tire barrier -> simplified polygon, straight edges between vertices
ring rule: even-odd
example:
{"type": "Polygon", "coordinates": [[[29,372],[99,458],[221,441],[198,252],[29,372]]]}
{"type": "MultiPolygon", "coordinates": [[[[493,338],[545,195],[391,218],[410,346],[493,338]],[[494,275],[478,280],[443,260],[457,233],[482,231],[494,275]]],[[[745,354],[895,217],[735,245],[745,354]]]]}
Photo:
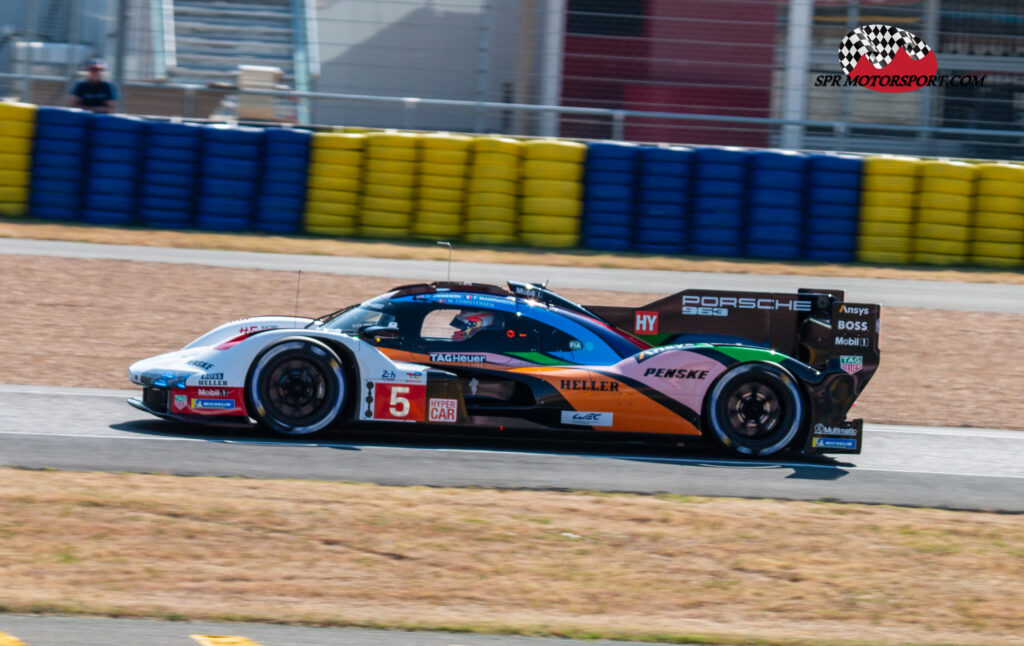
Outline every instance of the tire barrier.
{"type": "Polygon", "coordinates": [[[199,162],[202,152],[203,128],[194,124],[152,122],[147,124],[145,143],[141,156],[141,172],[139,176],[138,198],[139,216],[143,224],[154,227],[181,229],[191,228],[194,224],[194,201],[199,170],[199,162]]]}
{"type": "Polygon", "coordinates": [[[421,139],[421,158],[419,168],[416,209],[412,229],[413,237],[431,240],[457,240],[461,236],[465,206],[465,180],[469,167],[471,137],[444,133],[424,135],[421,139]]]}
{"type": "Polygon", "coordinates": [[[361,133],[314,133],[311,138],[310,162],[307,171],[307,191],[303,217],[303,228],[308,233],[331,236],[352,236],[358,232],[359,212],[363,174],[363,166],[366,137],[361,133]]]}
{"type": "Polygon", "coordinates": [[[935,161],[920,163],[920,181],[917,199],[917,211],[913,228],[914,246],[913,259],[914,263],[942,265],[963,264],[968,257],[971,237],[971,219],[975,168],[968,163],[935,161]]]}
{"type": "Polygon", "coordinates": [[[86,223],[106,225],[131,225],[137,222],[138,174],[146,126],[146,122],[138,118],[117,115],[97,114],[91,116],[85,158],[84,191],[81,218],[86,223]]]}
{"type": "Polygon", "coordinates": [[[93,115],[87,112],[71,109],[40,107],[37,112],[33,146],[32,178],[29,199],[29,212],[32,217],[50,220],[71,221],[78,220],[81,215],[81,198],[90,120],[93,115]]]}
{"type": "Polygon", "coordinates": [[[0,215],[15,217],[24,216],[28,210],[30,183],[33,175],[30,171],[32,164],[32,145],[36,127],[36,105],[13,103],[0,103],[0,215]]]}
{"type": "MultiPolygon", "coordinates": [[[[644,146],[637,151],[638,166],[636,177],[636,202],[634,216],[634,246],[637,251],[672,255],[684,253],[688,246],[689,189],[694,151],[683,147],[658,147],[644,146]]],[[[600,209],[588,203],[588,208],[598,213],[600,209]]]]}
{"type": "MultiPolygon", "coordinates": [[[[471,141],[472,163],[469,168],[468,181],[465,182],[466,206],[463,238],[469,243],[490,244],[511,244],[517,241],[518,200],[517,196],[523,142],[514,139],[498,137],[476,137],[471,141]]],[[[541,161],[528,161],[522,165],[522,176],[528,179],[545,179],[553,171],[567,171],[556,164],[546,164],[541,161]]],[[[454,178],[443,180],[436,178],[434,185],[439,188],[454,188],[460,184],[460,179],[454,178]]]]}
{"type": "Polygon", "coordinates": [[[757,258],[780,259],[796,259],[802,255],[804,228],[804,196],[806,180],[806,156],[793,152],[756,151],[749,154],[749,183],[747,191],[748,207],[747,211],[745,255],[757,258]]]}
{"type": "Polygon", "coordinates": [[[307,169],[309,162],[312,133],[304,130],[279,128],[266,129],[264,154],[262,158],[261,177],[256,205],[254,227],[257,231],[281,234],[300,233],[306,199],[307,169]]]}
{"type": "Polygon", "coordinates": [[[252,228],[256,196],[259,188],[261,161],[264,151],[266,131],[260,128],[223,126],[219,125],[203,128],[202,156],[200,162],[199,191],[196,202],[196,224],[199,229],[213,231],[245,231],[252,228]]]}
{"type": "Polygon", "coordinates": [[[830,262],[850,262],[855,259],[861,186],[862,160],[858,156],[813,154],[807,157],[807,190],[805,196],[805,228],[803,257],[812,260],[830,262]]]}
{"type": "MultiPolygon", "coordinates": [[[[626,251],[633,248],[635,186],[638,146],[630,144],[594,143],[587,146],[583,188],[582,244],[585,248],[607,251],[626,251]]],[[[543,180],[549,182],[563,180],[543,180]]],[[[567,189],[565,194],[572,194],[567,189]]]]}
{"type": "MultiPolygon", "coordinates": [[[[552,248],[569,248],[578,246],[580,241],[583,189],[580,179],[540,179],[525,176],[520,183],[521,198],[519,223],[520,241],[529,246],[552,248]]],[[[551,139],[527,140],[522,146],[524,164],[543,162],[552,169],[552,174],[559,177],[582,177],[587,150],[587,145],[575,142],[551,139]]]]}
{"type": "Polygon", "coordinates": [[[976,264],[993,267],[1024,268],[1024,166],[1005,164],[978,164],[976,168],[976,190],[972,240],[969,246],[970,261],[976,264]]]}
{"type": "Polygon", "coordinates": [[[695,168],[692,189],[690,239],[689,252],[700,255],[725,256],[735,257],[742,255],[745,240],[747,179],[750,151],[737,148],[706,148],[694,149],[695,168]]]}
{"type": "Polygon", "coordinates": [[[421,136],[417,134],[387,131],[366,134],[366,143],[360,219],[360,235],[372,238],[403,239],[410,237],[412,216],[416,203],[415,196],[421,136]]]}
{"type": "Polygon", "coordinates": [[[917,191],[921,162],[915,158],[881,156],[866,158],[863,163],[862,185],[857,258],[862,261],[892,264],[904,264],[911,261],[913,249],[913,226],[917,191]]]}

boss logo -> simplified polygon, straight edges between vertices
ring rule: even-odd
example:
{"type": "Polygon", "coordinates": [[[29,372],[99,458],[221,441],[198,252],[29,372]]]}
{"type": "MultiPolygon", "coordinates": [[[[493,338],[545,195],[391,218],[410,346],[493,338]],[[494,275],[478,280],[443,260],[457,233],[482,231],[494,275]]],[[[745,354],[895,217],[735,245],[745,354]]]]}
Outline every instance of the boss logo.
{"type": "Polygon", "coordinates": [[[837,322],[839,331],[857,331],[864,332],[868,331],[868,326],[866,321],[856,321],[838,320],[837,322]]]}

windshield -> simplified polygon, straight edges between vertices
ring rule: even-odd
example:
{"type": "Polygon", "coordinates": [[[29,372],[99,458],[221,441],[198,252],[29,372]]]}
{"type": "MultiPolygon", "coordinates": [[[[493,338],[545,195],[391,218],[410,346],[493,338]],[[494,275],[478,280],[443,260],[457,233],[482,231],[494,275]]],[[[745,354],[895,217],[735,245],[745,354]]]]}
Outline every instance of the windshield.
{"type": "Polygon", "coordinates": [[[341,312],[324,322],[323,327],[327,329],[332,329],[354,335],[362,328],[370,326],[397,327],[397,323],[395,317],[391,311],[393,309],[387,301],[376,301],[365,303],[341,312]]]}

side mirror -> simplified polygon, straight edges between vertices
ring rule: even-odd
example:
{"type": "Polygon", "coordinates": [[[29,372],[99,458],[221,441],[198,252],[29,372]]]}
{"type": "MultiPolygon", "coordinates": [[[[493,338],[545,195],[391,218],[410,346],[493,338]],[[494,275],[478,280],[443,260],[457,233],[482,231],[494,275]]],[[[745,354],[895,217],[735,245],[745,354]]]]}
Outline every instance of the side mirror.
{"type": "Polygon", "coordinates": [[[398,327],[371,326],[367,326],[359,329],[358,334],[359,338],[371,343],[383,339],[397,339],[400,335],[398,327]]]}

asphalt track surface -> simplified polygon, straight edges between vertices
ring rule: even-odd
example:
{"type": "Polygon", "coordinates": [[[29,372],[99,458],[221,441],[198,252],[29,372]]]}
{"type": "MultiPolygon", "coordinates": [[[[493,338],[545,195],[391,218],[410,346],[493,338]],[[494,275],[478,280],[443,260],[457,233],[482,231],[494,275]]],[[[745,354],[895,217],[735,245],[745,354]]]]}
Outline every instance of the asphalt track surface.
{"type": "Polygon", "coordinates": [[[701,448],[661,447],[636,443],[585,441],[571,435],[480,438],[467,435],[432,435],[365,428],[306,439],[278,438],[251,431],[199,429],[157,419],[127,406],[125,399],[135,391],[0,385],[0,465],[68,470],[306,479],[369,482],[385,485],[473,486],[549,490],[584,490],[876,503],[958,509],[1024,512],[1024,432],[983,429],[951,429],[866,425],[863,455],[810,460],[786,459],[758,461],[738,459],[701,448]]]}
{"type": "MultiPolygon", "coordinates": [[[[664,295],[689,288],[767,291],[794,291],[800,287],[844,289],[851,302],[868,302],[894,306],[1024,314],[1024,285],[838,277],[686,272],[654,270],[592,268],[453,262],[451,266],[452,279],[502,284],[509,279],[542,282],[550,279],[553,290],[569,288],[598,289],[664,295]]],[[[142,261],[227,267],[385,277],[428,281],[445,280],[449,265],[444,261],[359,258],[137,246],[0,238],[0,253],[6,254],[142,261]]]]}

